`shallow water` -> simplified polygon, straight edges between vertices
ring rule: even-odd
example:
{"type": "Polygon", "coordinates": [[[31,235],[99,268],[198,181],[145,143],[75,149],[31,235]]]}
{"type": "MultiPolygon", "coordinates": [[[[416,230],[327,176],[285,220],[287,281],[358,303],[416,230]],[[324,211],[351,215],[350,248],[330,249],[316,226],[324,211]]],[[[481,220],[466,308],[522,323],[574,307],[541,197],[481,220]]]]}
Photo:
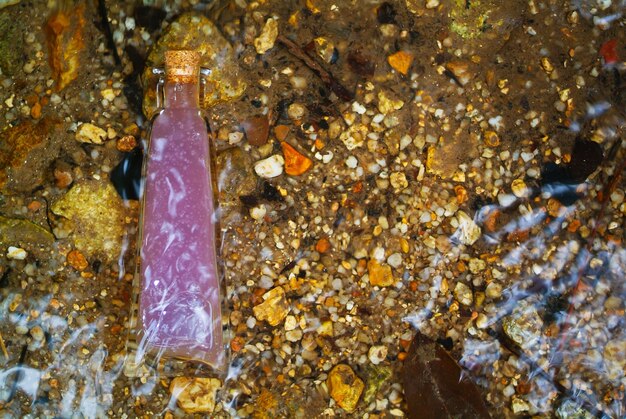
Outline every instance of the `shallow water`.
{"type": "Polygon", "coordinates": [[[2,417],[184,417],[192,414],[221,417],[420,417],[430,407],[404,400],[404,390],[410,393],[428,360],[413,361],[412,339],[418,333],[443,348],[461,366],[435,370],[432,387],[446,381],[443,404],[456,407],[455,384],[460,376],[476,384],[492,417],[624,417],[626,376],[624,212],[625,4],[619,1],[357,1],[308,1],[98,2],[98,7],[63,1],[23,2],[0,9],[0,111],[0,412],[2,417]],[[186,46],[201,50],[213,74],[206,76],[202,95],[213,137],[227,320],[225,330],[232,364],[220,383],[191,379],[208,375],[203,369],[174,378],[151,363],[136,365],[126,348],[132,307],[139,209],[138,190],[142,152],[157,99],[152,69],[161,65],[163,49],[186,46]],[[217,397],[194,401],[189,389],[204,385],[200,392],[217,397]]]}

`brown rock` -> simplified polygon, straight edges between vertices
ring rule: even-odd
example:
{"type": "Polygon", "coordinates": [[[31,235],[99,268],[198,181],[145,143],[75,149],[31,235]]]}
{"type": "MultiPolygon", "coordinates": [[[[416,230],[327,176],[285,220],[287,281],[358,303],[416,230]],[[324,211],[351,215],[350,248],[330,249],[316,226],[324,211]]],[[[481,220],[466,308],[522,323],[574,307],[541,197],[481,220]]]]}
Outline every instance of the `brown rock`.
{"type": "Polygon", "coordinates": [[[267,143],[269,135],[269,122],[267,116],[259,116],[250,118],[242,122],[242,127],[246,135],[246,137],[249,143],[254,146],[261,146],[267,143]]]}
{"type": "Polygon", "coordinates": [[[307,157],[303,155],[290,145],[286,142],[281,142],[284,158],[285,171],[288,175],[297,176],[302,175],[312,167],[312,160],[307,157]]]}
{"type": "Polygon", "coordinates": [[[89,265],[88,261],[82,253],[76,250],[71,250],[68,254],[66,258],[68,264],[78,271],[82,271],[86,269],[89,265]]]}
{"type": "Polygon", "coordinates": [[[407,75],[414,58],[413,54],[403,51],[399,51],[389,56],[388,56],[387,60],[390,66],[403,75],[407,75]]]}

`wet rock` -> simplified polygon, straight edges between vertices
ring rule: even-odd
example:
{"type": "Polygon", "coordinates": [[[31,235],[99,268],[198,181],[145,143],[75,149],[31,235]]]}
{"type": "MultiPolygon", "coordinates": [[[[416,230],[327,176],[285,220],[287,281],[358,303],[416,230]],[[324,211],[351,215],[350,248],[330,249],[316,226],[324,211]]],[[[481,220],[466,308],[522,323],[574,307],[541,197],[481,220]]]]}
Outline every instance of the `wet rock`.
{"type": "Polygon", "coordinates": [[[464,86],[470,81],[472,77],[472,73],[470,72],[469,63],[466,61],[457,61],[459,60],[446,63],[445,67],[454,77],[456,81],[460,84],[464,86]]]}
{"type": "Polygon", "coordinates": [[[0,245],[9,245],[23,247],[30,251],[38,251],[51,245],[54,241],[54,236],[46,229],[28,220],[11,218],[0,216],[0,245]]]}
{"type": "Polygon", "coordinates": [[[385,264],[380,264],[377,260],[371,259],[368,263],[368,271],[369,281],[372,286],[388,287],[394,284],[395,280],[393,277],[392,270],[390,266],[385,264]]]}
{"type": "Polygon", "coordinates": [[[399,51],[389,56],[388,56],[387,60],[390,66],[397,71],[403,75],[407,75],[411,65],[413,61],[413,54],[403,51],[399,51]]]}
{"type": "MultiPolygon", "coordinates": [[[[22,0],[0,0],[0,9],[2,9],[8,6],[14,5],[19,3],[22,0]]],[[[0,33],[2,33],[1,31],[0,33]]]]}
{"type": "Polygon", "coordinates": [[[51,208],[52,212],[68,219],[73,223],[74,231],[73,237],[76,248],[87,255],[98,255],[109,261],[117,259],[121,251],[122,239],[124,235],[124,209],[122,201],[112,184],[107,180],[84,180],[76,184],[60,199],[53,204],[51,208]]]}
{"type": "Polygon", "coordinates": [[[330,372],[326,383],[331,397],[337,404],[348,413],[352,413],[356,408],[360,397],[364,389],[364,382],[357,376],[349,365],[343,364],[337,364],[330,372]]]}
{"type": "MultiPolygon", "coordinates": [[[[0,38],[0,69],[4,75],[11,77],[15,75],[20,70],[24,64],[24,55],[22,52],[24,48],[23,34],[20,30],[21,26],[18,20],[14,19],[11,13],[8,11],[0,14],[0,34],[3,34],[0,38]]],[[[0,8],[2,7],[1,3],[0,8]]]]}
{"type": "Polygon", "coordinates": [[[107,134],[105,130],[93,124],[89,123],[82,123],[79,127],[76,133],[75,137],[77,141],[82,143],[101,144],[107,139],[107,134]]]}
{"type": "Polygon", "coordinates": [[[461,282],[457,282],[454,291],[454,296],[457,301],[466,306],[471,306],[473,302],[473,294],[471,289],[465,284],[461,282]]]}
{"type": "Polygon", "coordinates": [[[263,27],[260,35],[254,41],[254,45],[256,50],[258,54],[263,54],[273,47],[275,43],[276,39],[278,35],[278,24],[276,20],[272,18],[268,18],[263,27]]]}
{"type": "Polygon", "coordinates": [[[232,47],[219,31],[212,21],[202,15],[194,13],[185,13],[180,16],[165,29],[163,34],[150,51],[148,55],[142,77],[142,83],[144,87],[144,97],[143,106],[144,114],[150,118],[156,110],[156,85],[158,78],[153,75],[152,70],[156,67],[164,67],[164,52],[169,49],[190,49],[197,50],[201,55],[200,65],[211,70],[211,74],[205,77],[205,93],[202,97],[201,107],[206,109],[218,103],[231,101],[241,96],[246,88],[246,84],[239,74],[239,68],[235,54],[232,47]]]}
{"type": "Polygon", "coordinates": [[[42,184],[46,170],[59,153],[63,134],[59,122],[45,118],[36,123],[28,121],[0,133],[0,191],[7,193],[11,191],[16,192],[28,192],[42,184]]]}
{"type": "Polygon", "coordinates": [[[56,91],[62,91],[67,85],[78,77],[79,73],[82,52],[85,48],[84,31],[86,21],[85,12],[85,4],[81,1],[70,10],[60,9],[52,14],[46,22],[45,30],[49,53],[49,62],[56,85],[56,91]]]}
{"type": "Polygon", "coordinates": [[[177,401],[177,403],[181,409],[188,413],[211,413],[214,411],[216,402],[216,392],[221,386],[221,381],[216,378],[197,378],[177,377],[172,380],[170,387],[170,392],[177,401]]]}
{"type": "Polygon", "coordinates": [[[318,37],[314,39],[314,47],[317,54],[323,61],[329,64],[333,64],[337,61],[338,57],[338,52],[334,45],[334,43],[328,39],[323,37],[318,37]]]}
{"type": "Polygon", "coordinates": [[[269,135],[269,119],[265,116],[258,117],[252,117],[242,122],[241,125],[244,131],[249,144],[256,146],[261,146],[267,143],[269,135]]]}
{"type": "Polygon", "coordinates": [[[404,105],[404,101],[397,98],[390,92],[380,91],[378,94],[378,100],[379,98],[378,107],[379,111],[384,115],[392,112],[395,110],[400,110],[404,105]]]}
{"type": "Polygon", "coordinates": [[[604,363],[608,374],[608,378],[615,381],[618,381],[626,375],[626,340],[621,339],[610,340],[605,346],[604,351],[604,363]]]}
{"type": "Polygon", "coordinates": [[[535,307],[522,301],[514,310],[511,315],[504,318],[502,322],[503,329],[506,335],[522,348],[526,349],[530,349],[540,340],[542,333],[543,322],[535,307]]]}
{"type": "Polygon", "coordinates": [[[260,304],[252,308],[254,315],[259,321],[265,321],[272,326],[277,326],[285,319],[290,309],[289,303],[286,298],[285,293],[282,287],[276,287],[265,293],[262,297],[264,301],[260,304]]]}
{"type": "Polygon", "coordinates": [[[388,352],[388,348],[384,345],[371,346],[368,352],[368,358],[372,364],[377,365],[385,360],[388,352]]]}
{"type": "Polygon", "coordinates": [[[380,365],[369,365],[365,368],[366,386],[363,398],[364,404],[368,405],[375,400],[376,395],[383,385],[392,377],[393,372],[392,367],[380,365]]]}
{"type": "Polygon", "coordinates": [[[6,256],[9,259],[20,260],[25,260],[27,256],[27,252],[23,249],[18,247],[10,246],[9,246],[7,251],[6,256]]]}
{"type": "Polygon", "coordinates": [[[461,243],[467,245],[471,245],[475,243],[480,237],[482,232],[480,227],[475,223],[471,217],[462,211],[458,211],[456,215],[459,225],[456,233],[455,234],[458,238],[461,243]]]}
{"type": "Polygon", "coordinates": [[[294,176],[298,176],[303,174],[307,171],[312,167],[312,160],[307,157],[303,155],[290,145],[286,141],[281,143],[284,159],[285,172],[289,175],[294,176]]]}
{"type": "Polygon", "coordinates": [[[89,265],[88,261],[82,253],[76,250],[71,250],[66,257],[67,263],[75,269],[79,271],[85,270],[89,265]]]}
{"type": "Polygon", "coordinates": [[[283,168],[285,161],[283,156],[277,154],[271,156],[267,158],[256,162],[254,166],[254,169],[257,175],[263,178],[273,178],[278,176],[283,173],[283,168]]]}

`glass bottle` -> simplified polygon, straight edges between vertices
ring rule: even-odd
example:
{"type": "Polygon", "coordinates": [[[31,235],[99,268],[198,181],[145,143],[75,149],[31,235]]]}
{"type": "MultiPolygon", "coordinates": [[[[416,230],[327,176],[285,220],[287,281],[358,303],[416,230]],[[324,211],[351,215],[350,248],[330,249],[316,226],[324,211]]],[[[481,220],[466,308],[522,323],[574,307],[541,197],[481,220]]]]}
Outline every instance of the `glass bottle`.
{"type": "Polygon", "coordinates": [[[217,370],[226,368],[226,352],[223,342],[218,260],[216,256],[216,234],[215,211],[208,130],[199,108],[199,52],[183,50],[165,52],[165,75],[163,108],[153,121],[145,166],[145,180],[140,234],[139,303],[137,318],[137,348],[139,355],[146,353],[157,353],[160,359],[172,358],[202,362],[217,370]]]}

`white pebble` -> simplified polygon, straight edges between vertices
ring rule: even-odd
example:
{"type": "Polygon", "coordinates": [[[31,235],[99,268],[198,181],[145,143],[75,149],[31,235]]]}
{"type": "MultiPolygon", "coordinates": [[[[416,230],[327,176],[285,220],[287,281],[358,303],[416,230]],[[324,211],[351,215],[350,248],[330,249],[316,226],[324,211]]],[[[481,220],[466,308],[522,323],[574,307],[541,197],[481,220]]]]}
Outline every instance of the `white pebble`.
{"type": "Polygon", "coordinates": [[[372,364],[377,365],[384,361],[386,358],[388,351],[387,347],[383,345],[373,346],[369,348],[368,355],[369,360],[372,364]]]}
{"type": "Polygon", "coordinates": [[[282,155],[277,154],[271,156],[267,158],[256,162],[254,166],[255,171],[257,175],[263,178],[273,178],[283,174],[284,159],[282,155]]]}
{"type": "Polygon", "coordinates": [[[358,160],[353,156],[349,156],[346,160],[345,162],[346,166],[352,169],[356,168],[358,165],[358,160]]]}
{"type": "Polygon", "coordinates": [[[388,257],[387,262],[388,264],[394,268],[399,268],[402,264],[402,255],[399,253],[394,253],[388,257]]]}
{"type": "Polygon", "coordinates": [[[258,220],[262,220],[266,214],[267,211],[265,205],[261,204],[260,206],[254,207],[250,209],[250,216],[254,219],[258,221],[258,220]]]}
{"type": "Polygon", "coordinates": [[[9,247],[6,255],[8,259],[20,260],[24,260],[27,256],[27,252],[23,249],[18,247],[10,246],[9,247]]]}

